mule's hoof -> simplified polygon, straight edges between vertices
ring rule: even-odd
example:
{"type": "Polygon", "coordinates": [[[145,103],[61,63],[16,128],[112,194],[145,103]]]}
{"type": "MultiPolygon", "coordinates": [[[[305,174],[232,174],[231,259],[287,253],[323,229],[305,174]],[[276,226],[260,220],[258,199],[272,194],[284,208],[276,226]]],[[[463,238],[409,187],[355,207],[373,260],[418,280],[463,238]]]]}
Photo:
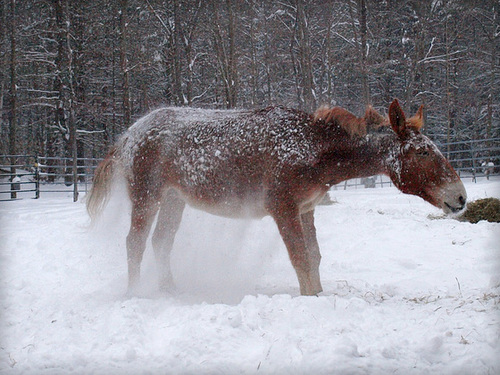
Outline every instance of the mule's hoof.
{"type": "Polygon", "coordinates": [[[170,280],[160,282],[159,285],[159,291],[163,294],[171,294],[176,292],[177,291],[177,287],[175,283],[174,283],[172,279],[168,279],[170,280]]]}
{"type": "Polygon", "coordinates": [[[137,296],[137,290],[135,289],[129,289],[125,292],[124,297],[125,299],[129,299],[133,298],[137,296]]]}
{"type": "Polygon", "coordinates": [[[314,296],[319,297],[319,292],[320,294],[323,290],[324,289],[320,288],[319,289],[307,291],[302,291],[301,289],[301,295],[306,296],[314,296]]]}
{"type": "Polygon", "coordinates": [[[142,289],[140,281],[136,281],[132,282],[129,282],[127,288],[127,290],[125,294],[125,298],[131,299],[129,298],[138,297],[140,294],[141,296],[142,289]]]}
{"type": "Polygon", "coordinates": [[[323,292],[321,291],[317,292],[305,293],[301,293],[301,295],[306,296],[312,296],[319,297],[319,293],[323,292]]]}

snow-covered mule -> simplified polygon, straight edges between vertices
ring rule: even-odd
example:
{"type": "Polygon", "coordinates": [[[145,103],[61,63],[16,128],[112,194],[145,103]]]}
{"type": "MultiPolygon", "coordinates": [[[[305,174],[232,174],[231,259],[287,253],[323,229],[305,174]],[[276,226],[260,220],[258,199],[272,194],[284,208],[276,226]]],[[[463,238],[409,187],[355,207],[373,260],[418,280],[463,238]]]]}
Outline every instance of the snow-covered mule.
{"type": "Polygon", "coordinates": [[[102,210],[109,194],[113,174],[118,171],[126,178],[132,209],[130,230],[127,239],[129,290],[134,288],[139,281],[141,260],[154,218],[158,213],[158,221],[151,237],[160,272],[160,288],[167,289],[172,283],[169,257],[186,203],[213,214],[231,217],[262,217],[269,214],[274,218],[298,277],[301,295],[314,295],[322,291],[319,272],[320,254],[314,223],[314,208],[331,186],[352,178],[386,174],[402,192],[417,195],[448,213],[462,210],[466,203],[466,192],[457,174],[432,142],[419,131],[422,125],[422,109],[408,120],[396,99],[389,106],[388,120],[370,107],[360,119],[343,108],[321,108],[313,114],[278,106],[254,111],[234,110],[230,111],[183,108],[169,108],[159,109],[138,120],[121,138],[97,169],[92,189],[87,200],[88,212],[93,219],[102,210]]]}

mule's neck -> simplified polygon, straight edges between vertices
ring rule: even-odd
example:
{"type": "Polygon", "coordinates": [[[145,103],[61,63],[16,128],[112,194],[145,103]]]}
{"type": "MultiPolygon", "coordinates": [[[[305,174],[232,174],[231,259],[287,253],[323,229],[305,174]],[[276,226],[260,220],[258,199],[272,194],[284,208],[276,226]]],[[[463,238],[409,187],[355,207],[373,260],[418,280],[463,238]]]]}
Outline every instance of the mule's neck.
{"type": "Polygon", "coordinates": [[[396,162],[397,144],[397,136],[393,133],[374,133],[361,137],[357,137],[336,139],[325,151],[322,158],[322,163],[325,168],[323,176],[324,182],[330,185],[336,184],[349,179],[367,177],[375,175],[382,174],[390,176],[396,162]]]}

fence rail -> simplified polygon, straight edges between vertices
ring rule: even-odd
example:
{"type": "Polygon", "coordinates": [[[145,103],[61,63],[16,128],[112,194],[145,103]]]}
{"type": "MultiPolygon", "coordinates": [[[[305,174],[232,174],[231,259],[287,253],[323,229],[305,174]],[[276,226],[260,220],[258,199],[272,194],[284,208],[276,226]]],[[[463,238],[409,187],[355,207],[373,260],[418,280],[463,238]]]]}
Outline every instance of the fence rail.
{"type": "MultiPolygon", "coordinates": [[[[75,172],[73,168],[73,158],[50,157],[31,155],[0,155],[0,201],[28,198],[39,198],[41,194],[60,193],[72,193],[75,201],[78,196],[78,192],[87,192],[91,185],[95,169],[102,159],[94,158],[78,158],[75,172]]],[[[492,139],[445,143],[437,145],[463,180],[469,178],[476,183],[479,178],[489,178],[494,175],[500,175],[500,138],[492,138],[492,139]]],[[[350,189],[392,186],[390,179],[385,176],[374,176],[369,178],[348,180],[333,187],[335,189],[350,189]]]]}
{"type": "Polygon", "coordinates": [[[488,178],[492,175],[496,175],[500,173],[500,138],[491,138],[489,139],[461,141],[439,144],[438,146],[445,156],[449,159],[451,164],[457,172],[462,178],[467,177],[471,177],[474,182],[477,178],[484,177],[488,178]]]}
{"type": "Polygon", "coordinates": [[[79,192],[87,192],[91,185],[95,169],[102,159],[92,158],[77,158],[77,170],[74,174],[73,167],[73,158],[44,157],[29,155],[0,155],[0,201],[28,198],[38,199],[42,194],[51,193],[69,193],[73,194],[73,199],[77,200],[79,192]]]}

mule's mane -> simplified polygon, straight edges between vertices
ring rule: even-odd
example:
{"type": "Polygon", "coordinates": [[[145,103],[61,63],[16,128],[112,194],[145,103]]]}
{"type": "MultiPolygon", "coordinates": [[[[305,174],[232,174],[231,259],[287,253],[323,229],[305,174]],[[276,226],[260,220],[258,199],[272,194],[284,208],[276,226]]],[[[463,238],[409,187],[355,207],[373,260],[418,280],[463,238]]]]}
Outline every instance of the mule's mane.
{"type": "Polygon", "coordinates": [[[331,108],[327,106],[321,106],[314,114],[314,122],[322,121],[325,124],[335,124],[339,126],[348,133],[350,137],[357,136],[365,136],[369,131],[374,130],[380,127],[389,125],[389,120],[378,112],[371,106],[367,107],[364,117],[358,117],[345,109],[340,107],[335,107],[331,108]]]}

